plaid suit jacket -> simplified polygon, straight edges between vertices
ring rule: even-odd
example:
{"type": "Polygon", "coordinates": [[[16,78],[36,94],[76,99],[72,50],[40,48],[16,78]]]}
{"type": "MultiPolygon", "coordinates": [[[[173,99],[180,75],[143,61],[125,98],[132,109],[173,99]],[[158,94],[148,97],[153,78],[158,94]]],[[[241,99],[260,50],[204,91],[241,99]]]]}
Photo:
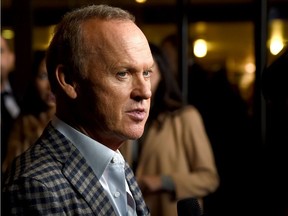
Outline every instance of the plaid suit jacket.
{"type": "MultiPolygon", "coordinates": [[[[42,135],[32,147],[15,160],[3,187],[2,199],[4,202],[2,206],[4,210],[4,215],[98,215],[109,216],[116,215],[107,195],[95,174],[75,146],[49,123],[42,135]]],[[[125,170],[126,178],[131,191],[136,203],[136,207],[137,215],[150,215],[149,211],[142,197],[142,194],[135,179],[132,171],[126,163],[125,170]]]]}

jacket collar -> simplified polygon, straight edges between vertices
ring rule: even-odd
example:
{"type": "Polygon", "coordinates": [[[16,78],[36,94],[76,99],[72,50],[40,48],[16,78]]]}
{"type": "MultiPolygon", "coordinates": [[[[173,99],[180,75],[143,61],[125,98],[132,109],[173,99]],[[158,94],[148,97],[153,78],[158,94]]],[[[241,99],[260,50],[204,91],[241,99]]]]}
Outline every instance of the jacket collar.
{"type": "Polygon", "coordinates": [[[73,186],[82,196],[96,215],[116,215],[106,193],[101,185],[99,180],[94,173],[92,169],[88,164],[77,148],[57,130],[49,123],[45,131],[48,135],[49,139],[44,139],[43,142],[46,147],[52,156],[63,165],[62,168],[62,173],[73,186]]]}

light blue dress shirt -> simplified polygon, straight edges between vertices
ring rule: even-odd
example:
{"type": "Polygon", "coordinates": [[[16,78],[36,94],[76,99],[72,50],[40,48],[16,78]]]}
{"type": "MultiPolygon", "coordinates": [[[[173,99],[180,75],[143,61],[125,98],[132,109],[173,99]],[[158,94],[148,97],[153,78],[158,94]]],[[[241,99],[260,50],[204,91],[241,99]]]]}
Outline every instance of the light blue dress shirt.
{"type": "Polygon", "coordinates": [[[127,206],[127,198],[126,193],[122,194],[124,190],[132,196],[126,180],[125,178],[124,169],[125,162],[123,157],[119,151],[115,151],[98,142],[94,140],[70,126],[55,116],[54,116],[52,120],[52,125],[68,139],[73,143],[78,150],[79,150],[93,170],[107,194],[115,210],[119,216],[124,216],[136,215],[135,202],[133,208],[132,212],[130,207],[127,206]],[[112,176],[111,169],[115,169],[117,173],[113,173],[113,179],[111,180],[112,176]],[[123,172],[119,172],[122,168],[123,172]],[[114,180],[118,178],[121,180],[114,180]]]}

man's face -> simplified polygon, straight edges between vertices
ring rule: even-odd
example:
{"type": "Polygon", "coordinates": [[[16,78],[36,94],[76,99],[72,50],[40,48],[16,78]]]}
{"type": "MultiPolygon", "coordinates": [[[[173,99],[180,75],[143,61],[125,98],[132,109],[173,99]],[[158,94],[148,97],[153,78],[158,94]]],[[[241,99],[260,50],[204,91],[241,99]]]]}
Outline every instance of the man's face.
{"type": "Polygon", "coordinates": [[[82,111],[87,126],[86,130],[93,134],[94,138],[104,144],[116,149],[124,140],[131,139],[137,139],[142,135],[145,123],[148,117],[151,93],[150,75],[153,64],[153,60],[147,40],[141,31],[134,23],[125,21],[104,21],[95,23],[92,19],[84,24],[84,32],[85,44],[89,49],[86,60],[87,64],[86,66],[87,78],[80,86],[78,94],[79,98],[79,107],[82,111]]]}

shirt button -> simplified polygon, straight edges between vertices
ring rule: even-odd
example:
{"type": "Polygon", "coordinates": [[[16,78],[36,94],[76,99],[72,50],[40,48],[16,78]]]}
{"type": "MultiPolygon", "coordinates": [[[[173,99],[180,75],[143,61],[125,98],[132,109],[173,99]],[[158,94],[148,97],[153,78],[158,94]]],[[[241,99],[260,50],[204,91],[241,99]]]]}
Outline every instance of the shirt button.
{"type": "Polygon", "coordinates": [[[120,196],[120,192],[115,192],[114,195],[115,199],[116,198],[120,196]]]}
{"type": "Polygon", "coordinates": [[[113,157],[111,162],[113,163],[117,163],[117,161],[118,161],[116,157],[113,157]]]}

